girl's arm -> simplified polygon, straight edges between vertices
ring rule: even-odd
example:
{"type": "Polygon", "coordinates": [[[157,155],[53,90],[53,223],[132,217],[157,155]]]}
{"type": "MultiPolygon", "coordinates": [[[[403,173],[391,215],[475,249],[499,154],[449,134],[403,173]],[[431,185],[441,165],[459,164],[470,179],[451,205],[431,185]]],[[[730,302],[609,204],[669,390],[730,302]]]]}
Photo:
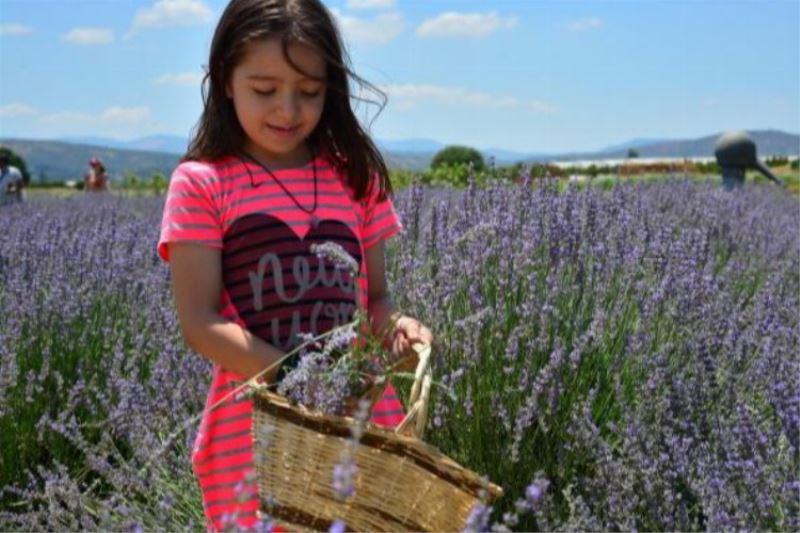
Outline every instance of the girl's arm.
{"type": "MultiPolygon", "coordinates": [[[[223,367],[248,379],[274,363],[285,354],[248,331],[219,314],[219,301],[222,284],[221,251],[216,248],[191,243],[169,243],[169,251],[171,276],[178,317],[184,339],[190,348],[223,367]]],[[[276,380],[279,368],[277,366],[261,378],[270,384],[276,380]]]]}

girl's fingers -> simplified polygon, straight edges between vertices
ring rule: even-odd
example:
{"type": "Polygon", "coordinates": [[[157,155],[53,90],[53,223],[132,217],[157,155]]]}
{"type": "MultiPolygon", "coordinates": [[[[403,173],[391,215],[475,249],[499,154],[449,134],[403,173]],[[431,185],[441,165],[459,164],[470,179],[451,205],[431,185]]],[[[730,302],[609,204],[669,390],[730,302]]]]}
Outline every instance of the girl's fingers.
{"type": "Polygon", "coordinates": [[[422,341],[426,344],[432,344],[433,342],[433,337],[432,333],[428,328],[423,326],[421,330],[421,337],[422,341]]]}
{"type": "Polygon", "coordinates": [[[406,350],[408,346],[408,342],[403,334],[399,334],[395,336],[393,347],[393,353],[395,358],[400,358],[406,350]]]}
{"type": "Polygon", "coordinates": [[[409,333],[407,337],[410,345],[417,343],[428,344],[432,344],[433,337],[430,331],[423,326],[416,330],[409,333]]]}
{"type": "Polygon", "coordinates": [[[431,344],[434,339],[429,329],[413,318],[404,316],[397,321],[396,328],[390,344],[391,354],[397,369],[407,370],[415,368],[418,361],[418,357],[416,352],[412,347],[415,343],[431,344]]]}

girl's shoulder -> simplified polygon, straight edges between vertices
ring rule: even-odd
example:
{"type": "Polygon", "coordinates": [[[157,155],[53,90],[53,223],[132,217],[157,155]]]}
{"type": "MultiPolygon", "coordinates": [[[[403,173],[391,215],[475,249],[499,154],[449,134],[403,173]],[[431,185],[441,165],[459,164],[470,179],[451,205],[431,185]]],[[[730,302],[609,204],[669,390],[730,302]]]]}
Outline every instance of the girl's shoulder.
{"type": "Polygon", "coordinates": [[[173,175],[177,174],[189,178],[218,178],[228,173],[232,169],[242,164],[237,158],[231,157],[224,157],[216,160],[185,160],[179,163],[173,172],[173,175]]]}

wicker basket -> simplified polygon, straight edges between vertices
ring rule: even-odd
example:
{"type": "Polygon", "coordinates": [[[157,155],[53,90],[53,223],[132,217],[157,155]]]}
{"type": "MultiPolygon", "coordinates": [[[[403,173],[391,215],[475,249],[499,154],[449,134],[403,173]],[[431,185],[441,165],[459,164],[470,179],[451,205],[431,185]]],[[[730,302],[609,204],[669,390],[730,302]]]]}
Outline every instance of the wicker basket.
{"type": "Polygon", "coordinates": [[[419,348],[419,363],[411,393],[409,413],[395,432],[368,423],[352,456],[357,467],[354,496],[344,501],[337,498],[332,486],[334,466],[338,463],[355,422],[352,418],[328,416],[289,404],[285,398],[268,392],[259,392],[254,396],[253,433],[256,440],[264,428],[269,428],[269,442],[264,453],[256,454],[259,491],[263,511],[291,530],[328,530],[334,520],[343,520],[350,531],[457,531],[463,529],[473,507],[482,494],[490,501],[502,495],[502,489],[461,466],[419,439],[425,427],[431,376],[429,367],[430,347],[419,348]]]}

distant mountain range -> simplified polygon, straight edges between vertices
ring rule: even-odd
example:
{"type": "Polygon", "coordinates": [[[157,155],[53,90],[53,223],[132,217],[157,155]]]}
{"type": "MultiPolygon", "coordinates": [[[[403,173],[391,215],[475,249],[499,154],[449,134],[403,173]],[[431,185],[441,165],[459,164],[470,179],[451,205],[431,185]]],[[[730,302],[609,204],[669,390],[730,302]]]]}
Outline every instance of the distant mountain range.
{"type": "Polygon", "coordinates": [[[74,137],[57,139],[72,144],[97,146],[101,146],[118,149],[162,152],[174,154],[183,154],[187,150],[188,144],[188,138],[172,135],[155,135],[127,141],[98,137],[74,137]]]}
{"type": "MultiPolygon", "coordinates": [[[[99,157],[110,171],[113,179],[120,179],[129,173],[144,177],[159,173],[168,176],[177,164],[186,149],[187,139],[179,136],[161,135],[127,141],[85,137],[54,140],[0,139],[0,145],[8,146],[25,159],[35,181],[62,181],[80,179],[85,172],[91,157],[99,157]]],[[[498,164],[556,161],[618,159],[626,157],[630,149],[635,149],[640,158],[713,157],[714,147],[719,133],[695,139],[671,140],[649,138],[637,139],[607,147],[599,151],[552,154],[515,152],[499,149],[483,149],[484,157],[494,157],[498,164]]],[[[412,170],[421,170],[428,167],[434,154],[446,145],[429,139],[409,139],[405,140],[377,140],[390,168],[406,168],[412,170]]],[[[756,144],[759,156],[776,155],[797,157],[800,152],[800,135],[774,130],[747,131],[756,144]]]]}
{"type": "Polygon", "coordinates": [[[110,174],[112,181],[120,180],[129,173],[148,178],[157,173],[168,176],[178,163],[180,158],[179,154],[154,151],[123,149],[97,145],[68,143],[61,141],[11,139],[0,139],[0,145],[9,147],[24,159],[34,181],[46,182],[57,181],[80,180],[87,171],[89,160],[93,157],[100,158],[110,174]]]}
{"type": "MultiPolygon", "coordinates": [[[[635,149],[639,157],[646,158],[690,158],[713,157],[716,142],[722,132],[695,139],[679,140],[669,140],[643,139],[607,148],[597,153],[579,153],[565,154],[561,156],[562,160],[591,159],[618,159],[626,157],[630,149],[635,149]]],[[[757,148],[758,157],[777,156],[797,157],[800,152],[800,135],[774,130],[756,130],[747,132],[754,142],[757,148]]]]}

